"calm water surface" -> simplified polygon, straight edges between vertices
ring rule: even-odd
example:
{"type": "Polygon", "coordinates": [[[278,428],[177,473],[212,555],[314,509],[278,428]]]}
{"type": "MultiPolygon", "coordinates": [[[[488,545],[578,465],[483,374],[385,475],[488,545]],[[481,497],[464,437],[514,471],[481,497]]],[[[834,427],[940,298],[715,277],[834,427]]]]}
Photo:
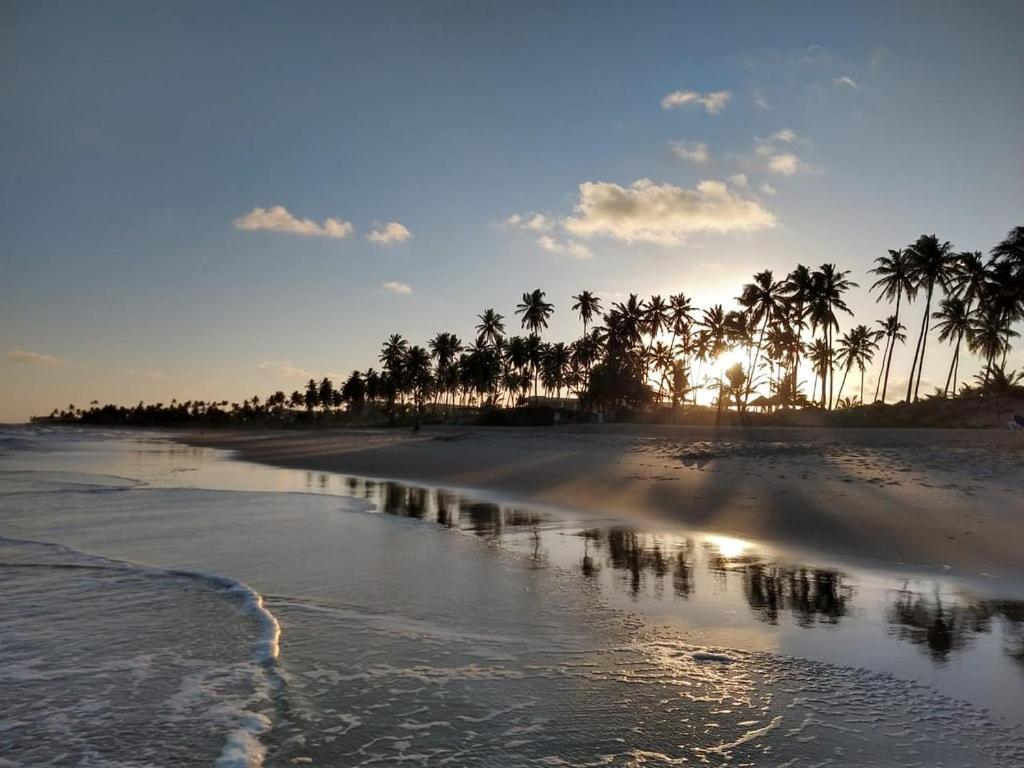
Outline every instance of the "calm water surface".
{"type": "Polygon", "coordinates": [[[706,532],[640,530],[619,520],[578,519],[553,510],[494,503],[476,494],[393,482],[261,467],[146,435],[14,428],[0,431],[0,571],[7,586],[0,608],[0,689],[0,764],[135,765],[357,765],[406,763],[469,765],[1011,765],[1024,763],[1019,727],[1024,721],[1024,602],[939,573],[869,570],[824,560],[801,562],[752,542],[706,532]]]}

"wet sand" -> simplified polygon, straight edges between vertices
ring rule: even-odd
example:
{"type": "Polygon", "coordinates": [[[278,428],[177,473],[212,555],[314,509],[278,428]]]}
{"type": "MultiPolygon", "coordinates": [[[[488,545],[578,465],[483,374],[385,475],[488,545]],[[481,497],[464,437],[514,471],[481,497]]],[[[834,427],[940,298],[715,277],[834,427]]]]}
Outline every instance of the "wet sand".
{"type": "Polygon", "coordinates": [[[191,444],[234,450],[241,459],[278,466],[386,478],[483,491],[507,500],[553,506],[596,517],[615,517],[662,529],[677,526],[745,538],[838,561],[851,560],[871,566],[940,569],[989,582],[993,591],[1020,595],[1024,579],[1024,437],[1010,432],[957,430],[751,429],[621,425],[583,425],[541,429],[427,427],[416,436],[405,430],[231,431],[177,434],[176,438],[191,444]]]}

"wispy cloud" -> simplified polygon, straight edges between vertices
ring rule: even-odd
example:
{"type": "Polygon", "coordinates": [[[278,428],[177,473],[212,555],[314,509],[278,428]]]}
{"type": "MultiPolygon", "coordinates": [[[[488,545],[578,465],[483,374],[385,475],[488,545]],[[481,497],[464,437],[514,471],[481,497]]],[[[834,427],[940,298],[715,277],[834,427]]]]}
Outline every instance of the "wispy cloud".
{"type": "Polygon", "coordinates": [[[367,235],[367,239],[372,242],[383,245],[387,245],[406,242],[413,236],[409,229],[399,222],[392,221],[378,226],[367,235]]]}
{"type": "Polygon", "coordinates": [[[17,363],[41,365],[52,366],[63,364],[65,361],[58,357],[37,352],[19,349],[14,349],[7,353],[6,358],[11,361],[17,363]]]}
{"type": "Polygon", "coordinates": [[[327,237],[337,240],[348,237],[355,229],[350,222],[326,217],[320,225],[311,219],[300,219],[282,205],[275,205],[268,208],[254,208],[246,214],[234,220],[235,229],[254,231],[283,232],[290,235],[301,235],[305,237],[327,237]]]}
{"type": "Polygon", "coordinates": [[[585,260],[593,257],[593,252],[586,245],[570,239],[563,241],[557,240],[549,235],[542,235],[537,240],[538,245],[545,250],[550,252],[569,256],[576,259],[585,260]]]}
{"type": "Polygon", "coordinates": [[[798,142],[797,134],[791,129],[782,129],[766,138],[756,138],[755,155],[763,168],[773,173],[786,176],[809,172],[813,170],[812,166],[797,156],[790,146],[798,142]]]}
{"type": "Polygon", "coordinates": [[[510,226],[531,231],[538,232],[549,231],[555,227],[555,222],[551,217],[541,213],[534,212],[530,212],[525,214],[514,214],[508,217],[505,223],[510,226]]]}
{"type": "Polygon", "coordinates": [[[144,369],[126,368],[124,371],[125,375],[140,378],[144,378],[155,381],[166,381],[169,377],[163,372],[157,369],[144,369]]]}
{"type": "Polygon", "coordinates": [[[834,79],[834,84],[838,86],[848,87],[854,90],[859,90],[859,86],[851,77],[844,75],[834,79]]]}
{"type": "Polygon", "coordinates": [[[716,115],[721,113],[731,98],[731,93],[727,91],[719,91],[703,93],[690,90],[676,90],[664,96],[661,101],[662,109],[669,110],[681,107],[694,106],[701,106],[709,115],[716,115]]]}
{"type": "Polygon", "coordinates": [[[749,179],[745,174],[741,173],[730,176],[727,180],[730,184],[736,187],[745,189],[749,187],[749,179]]]}
{"type": "Polygon", "coordinates": [[[777,195],[777,189],[771,185],[767,183],[762,183],[759,188],[762,193],[771,196],[777,195]]]}
{"type": "Polygon", "coordinates": [[[672,140],[670,143],[671,151],[677,158],[700,165],[707,164],[710,159],[710,154],[708,146],[706,143],[694,141],[672,140]]]}
{"type": "Polygon", "coordinates": [[[412,287],[407,283],[396,281],[387,281],[382,286],[383,289],[392,293],[400,295],[408,295],[413,293],[412,287]]]}
{"type": "Polygon", "coordinates": [[[747,231],[773,227],[776,223],[776,216],[755,200],[746,198],[729,189],[725,182],[712,180],[700,181],[693,190],[668,184],[657,184],[648,179],[639,179],[627,187],[607,182],[585,182],[579,185],[579,197],[573,215],[562,222],[565,229],[575,235],[582,237],[601,235],[628,242],[638,241],[662,244],[678,244],[692,233],[747,231]]]}
{"type": "Polygon", "coordinates": [[[262,372],[285,378],[305,379],[314,378],[311,372],[287,361],[277,362],[269,361],[265,361],[257,364],[257,369],[262,372]]]}

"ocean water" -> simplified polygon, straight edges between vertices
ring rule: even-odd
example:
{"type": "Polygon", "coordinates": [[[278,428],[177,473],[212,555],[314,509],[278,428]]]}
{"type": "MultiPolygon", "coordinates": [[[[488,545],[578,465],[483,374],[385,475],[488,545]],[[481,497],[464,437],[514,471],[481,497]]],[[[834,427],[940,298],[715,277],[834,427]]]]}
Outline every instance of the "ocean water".
{"type": "Polygon", "coordinates": [[[702,532],[636,530],[620,520],[573,519],[553,510],[502,504],[468,492],[256,466],[142,433],[15,428],[0,431],[0,765],[160,766],[445,765],[464,766],[875,765],[1024,766],[1024,609],[1014,597],[938,574],[860,569],[824,560],[800,564],[755,543],[702,532]]]}

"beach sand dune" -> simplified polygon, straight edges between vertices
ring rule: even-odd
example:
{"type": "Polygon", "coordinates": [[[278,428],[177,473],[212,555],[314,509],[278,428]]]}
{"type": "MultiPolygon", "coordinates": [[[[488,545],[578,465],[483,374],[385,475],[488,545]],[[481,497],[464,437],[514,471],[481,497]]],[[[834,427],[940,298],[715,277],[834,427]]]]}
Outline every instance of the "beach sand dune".
{"type": "Polygon", "coordinates": [[[596,517],[612,516],[661,527],[695,528],[878,566],[902,565],[953,570],[964,576],[1001,579],[1008,591],[1019,591],[1024,582],[1024,438],[1008,431],[841,429],[755,429],[622,425],[580,425],[546,429],[430,427],[415,435],[403,430],[224,431],[186,434],[183,439],[191,444],[235,450],[242,459],[280,466],[402,480],[484,491],[511,501],[549,505],[596,517]]]}

